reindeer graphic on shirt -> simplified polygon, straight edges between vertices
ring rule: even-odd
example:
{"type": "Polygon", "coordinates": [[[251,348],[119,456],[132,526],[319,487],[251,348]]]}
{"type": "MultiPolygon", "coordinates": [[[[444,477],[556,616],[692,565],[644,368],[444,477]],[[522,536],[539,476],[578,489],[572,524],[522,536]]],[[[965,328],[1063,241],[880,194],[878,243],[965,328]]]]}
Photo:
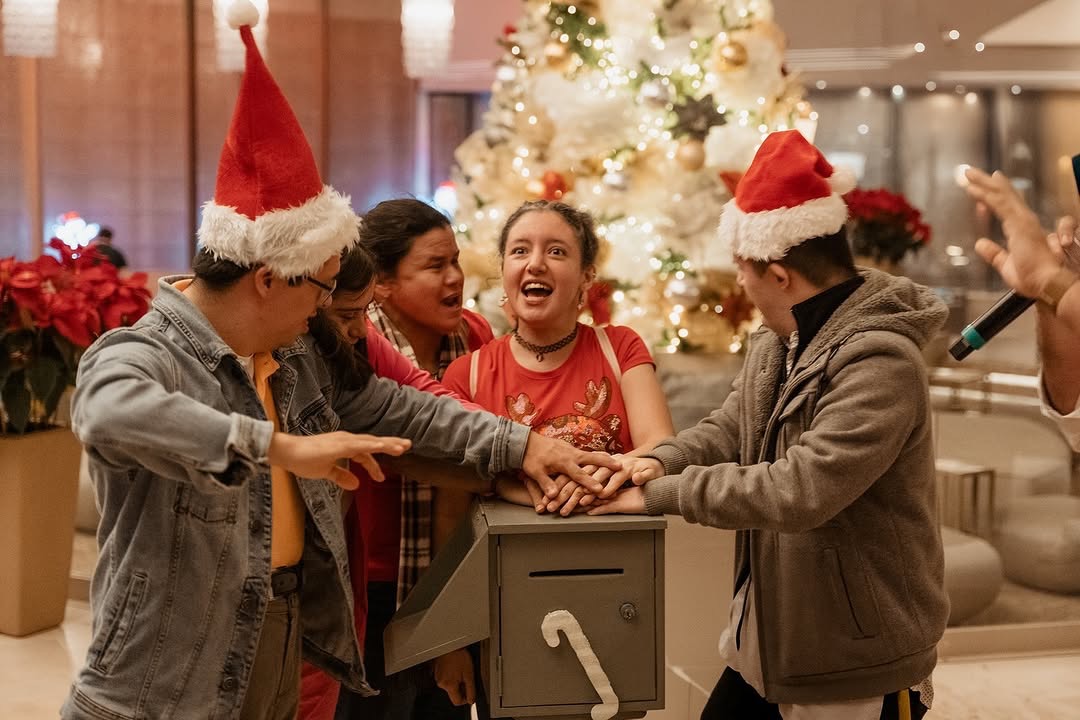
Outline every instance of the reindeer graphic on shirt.
{"type": "Polygon", "coordinates": [[[584,402],[573,402],[574,413],[568,413],[536,423],[538,413],[527,393],[506,396],[506,408],[509,416],[512,420],[529,426],[541,435],[564,440],[584,451],[603,451],[611,453],[621,453],[625,449],[619,438],[622,418],[615,414],[606,414],[611,402],[611,387],[609,379],[603,376],[598,384],[592,380],[587,381],[584,402]]]}

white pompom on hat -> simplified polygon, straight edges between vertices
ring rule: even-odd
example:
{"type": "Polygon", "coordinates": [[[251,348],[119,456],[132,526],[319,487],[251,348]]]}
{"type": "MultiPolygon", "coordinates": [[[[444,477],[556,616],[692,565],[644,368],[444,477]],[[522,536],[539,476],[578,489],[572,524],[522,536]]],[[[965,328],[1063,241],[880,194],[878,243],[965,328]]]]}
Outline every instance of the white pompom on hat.
{"type": "Polygon", "coordinates": [[[231,26],[238,27],[246,49],[245,68],[237,101],[219,163],[213,200],[206,203],[198,232],[199,244],[217,259],[226,259],[246,267],[265,265],[283,279],[316,273],[330,258],[354,246],[358,239],[358,219],[347,198],[322,182],[310,147],[289,104],[262,59],[250,29],[260,18],[250,0],[237,0],[228,7],[227,18],[231,26]]]}
{"type": "Polygon", "coordinates": [[[719,239],[730,246],[735,256],[748,260],[775,261],[784,257],[790,249],[812,238],[830,235],[839,231],[847,220],[848,210],[842,195],[854,187],[854,175],[846,169],[833,167],[820,151],[797,130],[772,132],[762,143],[748,169],[739,182],[733,198],[725,206],[719,227],[719,239]]]}

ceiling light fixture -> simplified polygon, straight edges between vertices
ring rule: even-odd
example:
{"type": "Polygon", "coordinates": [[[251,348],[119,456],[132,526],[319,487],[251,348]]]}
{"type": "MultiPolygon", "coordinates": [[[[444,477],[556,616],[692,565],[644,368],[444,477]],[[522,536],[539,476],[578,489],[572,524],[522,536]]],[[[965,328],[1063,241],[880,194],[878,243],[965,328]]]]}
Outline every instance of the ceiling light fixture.
{"type": "Polygon", "coordinates": [[[449,60],[454,24],[454,0],[402,0],[401,10],[402,41],[406,74],[413,79],[436,75],[444,71],[449,60]]]}
{"type": "Polygon", "coordinates": [[[4,54],[9,56],[30,57],[52,57],[56,55],[57,43],[57,12],[58,0],[3,0],[2,11],[4,54]]]}

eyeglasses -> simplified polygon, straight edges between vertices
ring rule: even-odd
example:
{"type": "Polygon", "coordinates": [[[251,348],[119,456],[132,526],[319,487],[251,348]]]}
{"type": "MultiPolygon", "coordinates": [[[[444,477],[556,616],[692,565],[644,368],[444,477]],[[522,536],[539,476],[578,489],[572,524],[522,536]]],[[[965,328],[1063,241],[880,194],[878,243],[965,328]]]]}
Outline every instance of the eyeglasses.
{"type": "Polygon", "coordinates": [[[337,286],[337,282],[335,278],[329,285],[322,282],[310,276],[304,276],[304,279],[317,287],[321,290],[318,301],[318,305],[321,306],[330,300],[337,286]]]}

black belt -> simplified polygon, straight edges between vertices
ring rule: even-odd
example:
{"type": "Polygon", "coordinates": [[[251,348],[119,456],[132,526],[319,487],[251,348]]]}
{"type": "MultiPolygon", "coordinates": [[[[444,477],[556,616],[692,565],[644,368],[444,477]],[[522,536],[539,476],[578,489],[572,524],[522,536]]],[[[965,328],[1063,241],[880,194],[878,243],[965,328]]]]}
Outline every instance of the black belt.
{"type": "Polygon", "coordinates": [[[302,566],[298,564],[296,565],[274,569],[271,576],[271,598],[277,598],[284,597],[299,591],[302,586],[302,566]]]}

